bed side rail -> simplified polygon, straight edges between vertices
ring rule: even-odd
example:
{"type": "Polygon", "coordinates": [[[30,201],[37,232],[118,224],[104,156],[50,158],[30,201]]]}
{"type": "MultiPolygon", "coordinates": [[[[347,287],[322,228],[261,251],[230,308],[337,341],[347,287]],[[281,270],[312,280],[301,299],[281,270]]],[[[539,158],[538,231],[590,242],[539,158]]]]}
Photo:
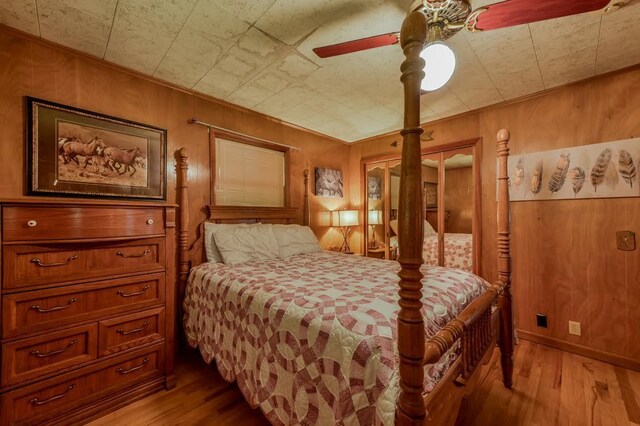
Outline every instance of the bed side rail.
{"type": "Polygon", "coordinates": [[[471,376],[489,348],[496,344],[497,337],[491,319],[492,309],[503,289],[501,285],[493,285],[483,294],[472,302],[461,312],[459,316],[448,323],[435,335],[426,341],[425,350],[424,364],[432,364],[437,362],[457,341],[461,339],[461,376],[458,381],[462,383],[471,376]]]}

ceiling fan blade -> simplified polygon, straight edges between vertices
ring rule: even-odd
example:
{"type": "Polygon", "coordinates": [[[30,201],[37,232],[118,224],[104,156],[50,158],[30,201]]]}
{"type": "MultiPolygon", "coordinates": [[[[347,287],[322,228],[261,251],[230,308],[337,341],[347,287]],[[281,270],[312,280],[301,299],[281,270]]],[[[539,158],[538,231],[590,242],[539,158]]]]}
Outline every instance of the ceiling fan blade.
{"type": "Polygon", "coordinates": [[[396,32],[365,38],[341,43],[337,44],[312,49],[320,58],[326,58],[360,51],[380,47],[392,45],[399,42],[399,33],[396,32]]]}
{"type": "Polygon", "coordinates": [[[482,30],[490,30],[514,26],[583,13],[589,12],[605,8],[609,4],[610,0],[581,0],[577,1],[567,0],[507,0],[502,2],[487,6],[482,12],[477,15],[476,20],[471,29],[482,30]]]}

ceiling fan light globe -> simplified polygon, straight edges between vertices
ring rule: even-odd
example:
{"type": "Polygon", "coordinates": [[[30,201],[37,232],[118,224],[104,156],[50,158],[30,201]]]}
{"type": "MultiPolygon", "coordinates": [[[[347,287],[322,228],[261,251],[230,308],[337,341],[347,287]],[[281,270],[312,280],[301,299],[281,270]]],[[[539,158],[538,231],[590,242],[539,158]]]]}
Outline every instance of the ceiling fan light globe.
{"type": "Polygon", "coordinates": [[[436,41],[426,46],[423,50],[420,55],[425,61],[425,76],[421,85],[422,90],[429,91],[434,91],[444,86],[451,78],[455,69],[456,63],[455,53],[444,43],[440,41],[436,41]]]}

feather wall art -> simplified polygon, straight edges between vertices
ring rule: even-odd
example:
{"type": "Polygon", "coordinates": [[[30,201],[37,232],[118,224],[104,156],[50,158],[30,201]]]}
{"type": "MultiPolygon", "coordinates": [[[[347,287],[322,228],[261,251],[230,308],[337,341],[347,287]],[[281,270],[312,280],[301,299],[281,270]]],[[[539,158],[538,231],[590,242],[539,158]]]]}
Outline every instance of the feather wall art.
{"type": "Polygon", "coordinates": [[[539,193],[542,189],[543,169],[543,165],[542,161],[537,161],[535,168],[532,173],[531,182],[531,191],[534,195],[539,193]]]}
{"type": "Polygon", "coordinates": [[[594,186],[594,191],[598,192],[597,191],[597,187],[603,183],[605,179],[609,166],[611,162],[612,154],[612,150],[609,148],[605,148],[600,154],[596,160],[595,164],[593,166],[590,177],[592,185],[594,186]]]}
{"type": "Polygon", "coordinates": [[[514,172],[512,182],[516,189],[517,189],[523,184],[524,180],[524,165],[523,158],[520,158],[514,172]]]}
{"type": "Polygon", "coordinates": [[[600,198],[629,197],[640,197],[640,180],[637,175],[640,164],[640,138],[587,145],[582,145],[547,151],[517,155],[513,146],[508,165],[508,172],[510,179],[510,197],[512,201],[600,198]]]}
{"type": "Polygon", "coordinates": [[[564,185],[567,175],[569,168],[571,155],[569,153],[565,154],[561,154],[559,159],[556,165],[556,168],[550,179],[548,186],[549,190],[553,193],[560,191],[564,185]]]}
{"type": "Polygon", "coordinates": [[[637,178],[637,171],[632,157],[630,153],[626,150],[620,150],[619,157],[618,166],[618,170],[624,182],[625,182],[632,188],[634,183],[637,178]]]}
{"type": "Polygon", "coordinates": [[[584,170],[580,167],[576,167],[571,170],[570,175],[574,196],[577,197],[577,195],[581,190],[584,184],[586,176],[584,170]]]}

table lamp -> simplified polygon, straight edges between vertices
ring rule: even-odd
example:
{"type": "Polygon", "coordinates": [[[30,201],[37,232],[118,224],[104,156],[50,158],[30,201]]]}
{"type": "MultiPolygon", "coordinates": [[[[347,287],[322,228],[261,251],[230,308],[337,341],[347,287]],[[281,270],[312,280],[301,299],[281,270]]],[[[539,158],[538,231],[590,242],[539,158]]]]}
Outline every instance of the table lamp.
{"type": "Polygon", "coordinates": [[[369,248],[377,248],[377,243],[375,237],[374,226],[383,224],[382,211],[378,210],[369,210],[368,213],[368,222],[371,232],[372,239],[370,239],[369,248]]]}
{"type": "Polygon", "coordinates": [[[338,227],[342,233],[344,239],[340,251],[346,254],[353,254],[348,243],[348,237],[351,231],[351,227],[359,225],[358,216],[358,210],[340,210],[338,211],[332,211],[331,218],[331,225],[334,227],[338,227]]]}

